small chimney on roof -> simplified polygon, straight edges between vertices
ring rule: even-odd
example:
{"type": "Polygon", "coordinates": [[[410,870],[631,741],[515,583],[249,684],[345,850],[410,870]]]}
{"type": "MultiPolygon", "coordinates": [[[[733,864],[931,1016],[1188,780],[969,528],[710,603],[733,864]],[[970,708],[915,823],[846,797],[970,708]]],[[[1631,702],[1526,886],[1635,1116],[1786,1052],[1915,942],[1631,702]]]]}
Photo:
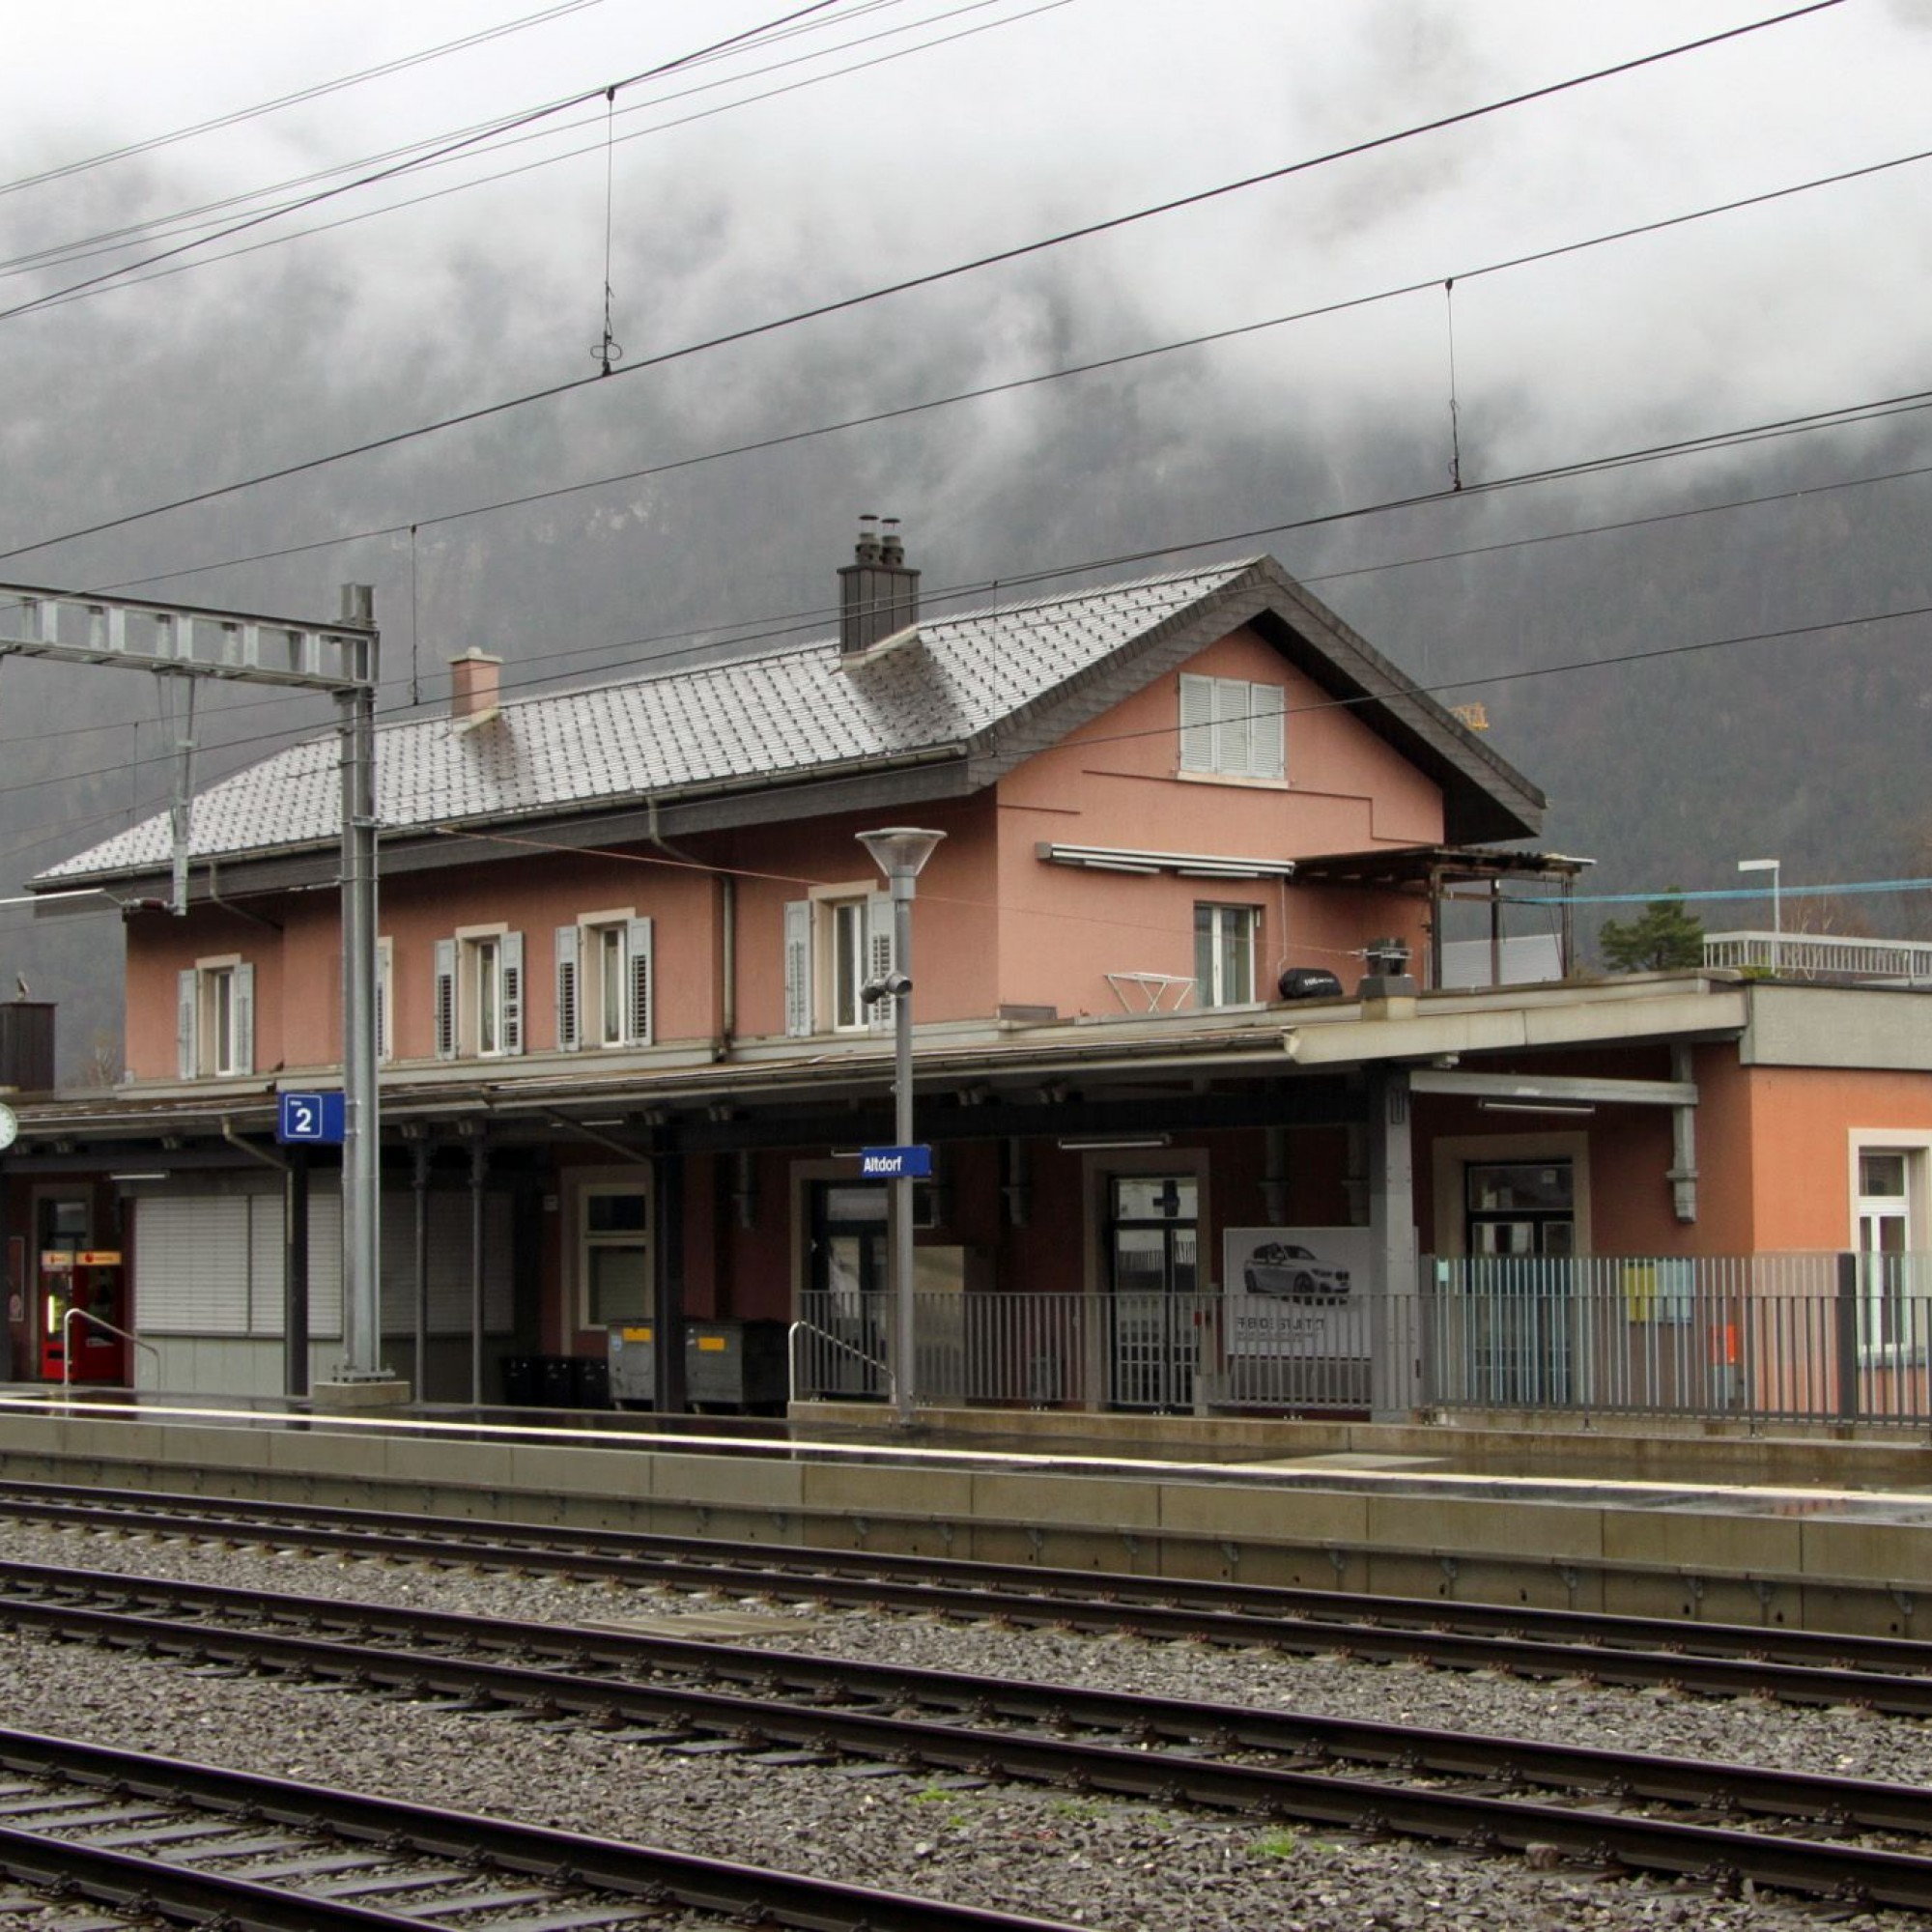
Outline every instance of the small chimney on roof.
{"type": "Polygon", "coordinates": [[[455,722],[466,728],[485,724],[499,714],[499,675],[502,660],[473,648],[449,661],[452,679],[450,715],[455,722]]]}
{"type": "Polygon", "coordinates": [[[862,516],[854,562],[840,569],[840,659],[860,656],[883,640],[917,624],[919,571],[906,566],[897,518],[881,519],[870,513],[862,516]]]}

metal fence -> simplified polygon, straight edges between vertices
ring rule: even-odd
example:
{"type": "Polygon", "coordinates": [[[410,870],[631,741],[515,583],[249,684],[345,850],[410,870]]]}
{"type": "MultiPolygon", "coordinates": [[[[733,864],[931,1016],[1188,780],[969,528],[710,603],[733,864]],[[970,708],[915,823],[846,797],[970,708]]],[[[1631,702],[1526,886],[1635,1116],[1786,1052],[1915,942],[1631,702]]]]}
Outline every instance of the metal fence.
{"type": "MultiPolygon", "coordinates": [[[[1423,1409],[1618,1413],[1740,1420],[1932,1423],[1932,1254],[1808,1254],[1698,1259],[1634,1257],[1422,1259],[1419,1293],[1295,1298],[1239,1293],[980,1293],[954,1291],[916,1294],[916,1397],[922,1404],[1318,1414],[1423,1409]]],[[[890,1297],[838,1292],[806,1296],[792,1334],[793,1397],[887,1401],[892,1396],[890,1297]]]]}
{"type": "Polygon", "coordinates": [[[1732,968],[1772,973],[1788,979],[1867,981],[1899,981],[1932,985],[1932,942],[1778,932],[1739,931],[1704,934],[1703,962],[1707,968],[1732,968]]]}

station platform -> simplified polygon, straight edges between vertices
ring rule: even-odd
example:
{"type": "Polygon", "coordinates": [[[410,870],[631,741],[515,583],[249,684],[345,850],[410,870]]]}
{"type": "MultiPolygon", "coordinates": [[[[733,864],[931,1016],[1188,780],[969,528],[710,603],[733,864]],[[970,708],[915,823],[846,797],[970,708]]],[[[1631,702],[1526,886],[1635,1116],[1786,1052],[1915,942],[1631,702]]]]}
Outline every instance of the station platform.
{"type": "Polygon", "coordinates": [[[815,1408],[778,1419],[424,1406],[341,1410],[279,1399],[228,1400],[17,1386],[0,1390],[0,1477],[384,1507],[429,1515],[594,1524],[758,1544],[867,1549],[1049,1566],[1541,1605],[1932,1638],[1932,1445],[1921,1439],[1670,1435],[1647,1432],[985,1410],[934,1412],[906,1432],[876,1408],[815,1408]]]}

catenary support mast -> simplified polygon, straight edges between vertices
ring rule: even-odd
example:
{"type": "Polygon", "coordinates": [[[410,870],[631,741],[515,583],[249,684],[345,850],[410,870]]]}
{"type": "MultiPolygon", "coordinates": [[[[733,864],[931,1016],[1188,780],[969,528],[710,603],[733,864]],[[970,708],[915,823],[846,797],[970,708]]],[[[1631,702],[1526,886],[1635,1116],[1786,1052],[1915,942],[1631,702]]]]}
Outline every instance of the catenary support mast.
{"type": "MultiPolygon", "coordinates": [[[[0,585],[0,657],[21,656],[92,666],[141,669],[164,678],[208,679],[324,692],[339,700],[342,747],[342,904],[345,1136],[342,1183],[345,1335],[344,1384],[389,1382],[388,1371],[379,1366],[380,1107],[375,1067],[376,861],[374,705],[379,677],[379,639],[369,585],[344,585],[340,621],[328,624],[40,587],[0,585]]],[[[178,911],[192,897],[190,867],[177,861],[178,911]]]]}

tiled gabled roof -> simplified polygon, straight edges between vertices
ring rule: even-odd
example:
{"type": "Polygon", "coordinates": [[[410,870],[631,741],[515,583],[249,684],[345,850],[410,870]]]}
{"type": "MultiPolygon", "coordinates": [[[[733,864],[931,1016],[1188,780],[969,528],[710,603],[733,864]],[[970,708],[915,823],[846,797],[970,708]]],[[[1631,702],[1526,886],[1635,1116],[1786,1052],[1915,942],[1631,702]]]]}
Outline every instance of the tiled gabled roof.
{"type": "MultiPolygon", "coordinates": [[[[467,727],[444,715],[381,726],[377,753],[377,813],[385,837],[622,806],[763,781],[779,786],[826,772],[893,765],[950,752],[998,753],[1003,728],[1040,712],[1189,616],[1210,617],[1231,593],[1242,593],[1224,629],[1247,620],[1257,603],[1287,611],[1276,587],[1287,586],[1302,611],[1325,611],[1264,557],[923,619],[915,632],[847,668],[834,638],[583,689],[508,699],[491,723],[467,727]]],[[[329,845],[340,837],[339,745],[333,731],[281,751],[198,793],[191,814],[191,860],[235,859],[329,845]]],[[[163,812],[39,874],[44,887],[165,870],[172,855],[168,816],[163,812]]],[[[1540,796],[1424,696],[1392,672],[1412,703],[1540,805],[1540,796]]]]}

